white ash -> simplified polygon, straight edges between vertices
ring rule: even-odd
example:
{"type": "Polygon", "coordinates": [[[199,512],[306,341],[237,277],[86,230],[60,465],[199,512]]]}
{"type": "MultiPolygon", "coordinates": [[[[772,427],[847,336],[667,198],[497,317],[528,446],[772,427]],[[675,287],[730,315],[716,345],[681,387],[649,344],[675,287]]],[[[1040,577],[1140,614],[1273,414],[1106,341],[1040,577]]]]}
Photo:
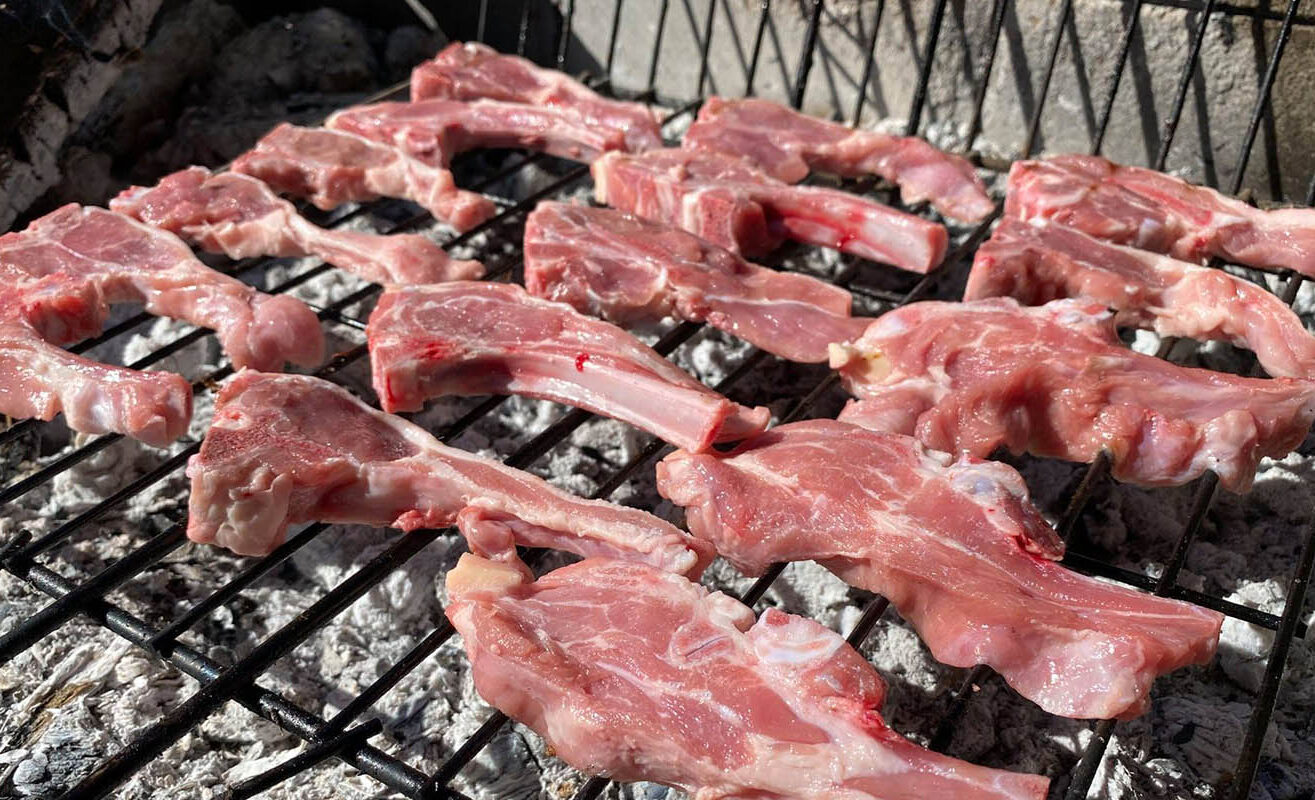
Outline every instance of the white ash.
{"type": "MultiPolygon", "coordinates": [[[[0,700],[10,712],[0,719],[0,796],[53,797],[195,691],[197,684],[87,621],[79,618],[0,669],[0,700]]],[[[1147,717],[1118,726],[1095,784],[1097,797],[1215,798],[1224,793],[1263,674],[1272,633],[1230,620],[1216,662],[1161,679],[1147,717]]],[[[260,684],[327,719],[442,622],[443,575],[464,548],[458,536],[444,535],[274,666],[260,684]]],[[[1281,612],[1293,563],[1315,499],[1314,464],[1308,448],[1263,465],[1254,491],[1244,498],[1221,493],[1190,553],[1181,578],[1183,585],[1273,613],[1281,612]]],[[[232,663],[399,537],[395,532],[339,525],[182,637],[222,663],[232,663]]],[[[225,786],[267,770],[299,750],[299,739],[230,702],[129,781],[119,796],[222,798],[225,786]]],[[[386,726],[375,745],[430,773],[488,718],[492,710],[475,695],[459,640],[451,638],[369,711],[386,726]]],[[[955,730],[949,753],[982,764],[1051,775],[1060,791],[1090,735],[1089,723],[1049,717],[991,675],[980,683],[955,730]]],[[[1192,488],[1146,491],[1106,482],[1098,486],[1075,545],[1152,576],[1167,561],[1192,501],[1192,488]]],[[[907,625],[891,609],[861,647],[891,686],[884,715],[897,730],[926,745],[967,671],[937,664],[907,625]]],[[[20,499],[0,523],[3,541],[22,528],[39,535],[160,463],[167,453],[123,441],[20,499]]],[[[1315,788],[1315,754],[1310,721],[1315,714],[1315,654],[1301,638],[1295,642],[1258,782],[1258,796],[1294,799],[1315,788]]],[[[186,482],[178,471],[56,549],[44,562],[70,578],[94,572],[185,516],[186,482]]],[[[507,725],[454,782],[454,787],[477,799],[568,797],[582,784],[580,775],[550,756],[532,731],[507,725]]],[[[168,623],[248,563],[217,550],[188,544],[110,597],[156,625],[168,623]]],[[[647,445],[648,437],[615,421],[592,419],[530,468],[566,489],[586,495],[647,445]]],[[[869,596],[851,589],[814,564],[793,564],[763,600],[848,633],[869,596]]],[[[564,408],[513,397],[455,440],[456,447],[505,456],[560,417],[564,408]]],[[[740,402],[769,404],[778,418],[826,371],[769,360],[727,392],[740,402]]],[[[266,793],[267,798],[392,797],[374,780],[335,760],[266,793]]],[[[675,352],[675,361],[708,383],[720,382],[752,349],[722,333],[704,328],[675,352]]],[[[1021,457],[1014,460],[1050,518],[1058,517],[1084,472],[1081,466],[1021,457]]],[[[48,601],[6,573],[0,580],[0,633],[9,630],[48,601]]],[[[682,513],[656,495],[651,468],[645,468],[612,496],[678,522],[682,513]]],[[[209,337],[156,365],[196,379],[217,368],[222,354],[209,337]]],[[[332,270],[295,289],[293,294],[322,308],[362,286],[355,278],[332,270]]],[[[136,359],[190,328],[158,320],[127,339],[117,358],[136,359]]],[[[435,403],[412,419],[436,432],[480,401],[476,398],[435,403]]],[[[513,259],[522,221],[515,219],[474,241],[465,255],[490,246],[513,259]]],[[[832,254],[792,254],[785,265],[833,277],[849,262],[832,254]]],[[[719,561],[705,579],[710,586],[741,593],[753,582],[719,561]]],[[[363,358],[333,377],[372,400],[363,358]]],[[[304,269],[309,261],[281,261],[256,279],[269,287],[304,269]]],[[[328,323],[332,350],[344,350],[363,341],[359,329],[328,323]]],[[[191,437],[200,437],[209,421],[214,393],[198,392],[191,437]]],[[[655,785],[609,788],[611,797],[658,798],[677,795],[655,785]]],[[[357,227],[382,227],[405,216],[405,205],[354,220],[357,227]]],[[[1236,350],[1210,347],[1201,358],[1243,369],[1236,350]]],[[[862,271],[864,285],[899,285],[899,279],[862,271]]],[[[833,414],[843,398],[837,390],[814,410],[833,414]]],[[[951,296],[963,275],[951,276],[937,287],[938,296],[951,296]]],[[[1303,313],[1315,307],[1315,293],[1307,286],[1297,300],[1303,313]]],[[[650,343],[672,328],[668,323],[638,331],[650,343]]],[[[1138,334],[1135,347],[1154,352],[1159,340],[1138,334]]],[[[511,182],[496,189],[520,197],[526,185],[511,182]]],[[[347,311],[363,320],[370,302],[347,311]]]]}

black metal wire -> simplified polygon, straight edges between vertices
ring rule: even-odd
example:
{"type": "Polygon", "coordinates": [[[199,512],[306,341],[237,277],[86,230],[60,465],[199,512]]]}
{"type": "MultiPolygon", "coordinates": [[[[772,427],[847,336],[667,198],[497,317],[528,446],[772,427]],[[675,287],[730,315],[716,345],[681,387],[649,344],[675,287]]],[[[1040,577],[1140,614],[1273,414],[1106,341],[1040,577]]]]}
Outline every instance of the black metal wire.
{"type": "Polygon", "coordinates": [[[918,79],[905,128],[905,135],[911,136],[917,134],[926,100],[929,81],[934,65],[936,50],[948,0],[936,0],[932,12],[926,44],[923,50],[918,79]]]}
{"type": "Polygon", "coordinates": [[[771,0],[760,0],[760,8],[749,65],[746,74],[744,96],[754,96],[754,83],[761,54],[762,45],[770,12],[771,0]]]}
{"type": "Polygon", "coordinates": [[[1091,153],[1096,156],[1100,153],[1116,99],[1132,44],[1139,27],[1141,9],[1143,0],[1132,0],[1129,6],[1128,19],[1118,53],[1113,66],[1109,91],[1103,106],[1095,134],[1091,146],[1091,153]]]}
{"type": "Polygon", "coordinates": [[[1051,42],[1035,109],[1030,122],[1022,153],[1024,158],[1030,157],[1037,147],[1043,112],[1056,65],[1058,53],[1063,40],[1065,29],[1072,12],[1073,0],[1063,0],[1059,13],[1053,37],[1051,42]]]}
{"type": "Polygon", "coordinates": [[[1009,0],[994,0],[991,13],[989,42],[980,76],[974,90],[973,104],[965,146],[970,150],[981,129],[984,103],[990,84],[990,80],[1002,30],[1005,11],[1009,0]]]}
{"type": "Polygon", "coordinates": [[[1300,0],[1289,0],[1276,43],[1269,59],[1259,92],[1240,151],[1229,193],[1235,195],[1239,193],[1245,176],[1246,167],[1253,148],[1259,127],[1269,103],[1271,92],[1283,54],[1287,45],[1300,0]]]}
{"type": "Polygon", "coordinates": [[[809,76],[813,65],[818,37],[823,6],[823,0],[813,0],[808,26],[804,37],[804,41],[791,92],[790,105],[797,110],[802,108],[809,76]]]}
{"type": "Polygon", "coordinates": [[[861,79],[857,87],[855,103],[850,122],[851,127],[857,127],[861,120],[862,113],[875,64],[877,43],[884,12],[885,0],[877,0],[875,7],[871,31],[866,42],[866,52],[864,66],[861,79]]]}
{"type": "Polygon", "coordinates": [[[1197,26],[1189,44],[1189,54],[1181,73],[1171,113],[1162,130],[1160,146],[1152,166],[1156,170],[1163,170],[1181,117],[1192,78],[1196,70],[1204,38],[1208,29],[1209,17],[1214,10],[1215,0],[1206,0],[1200,14],[1197,26]]]}

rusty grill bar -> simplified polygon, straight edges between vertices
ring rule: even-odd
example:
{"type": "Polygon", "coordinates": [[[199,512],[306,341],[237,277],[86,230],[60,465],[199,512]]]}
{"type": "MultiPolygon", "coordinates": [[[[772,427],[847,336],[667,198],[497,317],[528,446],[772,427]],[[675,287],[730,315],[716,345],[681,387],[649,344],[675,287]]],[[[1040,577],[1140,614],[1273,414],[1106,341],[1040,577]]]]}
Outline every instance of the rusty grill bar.
{"type": "MultiPolygon", "coordinates": [[[[430,775],[367,743],[382,727],[377,719],[356,720],[455,633],[446,619],[327,720],[254,683],[270,667],[406,561],[449,531],[425,530],[402,536],[233,664],[222,664],[177,639],[196,623],[255,583],[331,526],[320,522],[305,527],[271,554],[253,562],[160,630],[106,599],[106,594],[141,574],[186,542],[181,521],[98,573],[69,581],[37,558],[86,529],[104,515],[180,469],[201,444],[195,441],[115,492],[34,541],[23,533],[0,545],[0,566],[55,600],[0,638],[0,664],[81,613],[201,682],[197,692],[96,769],[69,793],[70,798],[105,796],[225,702],[234,701],[308,742],[307,748],[270,771],[231,787],[232,798],[250,797],[329,758],[340,758],[392,789],[413,798],[462,797],[449,784],[508,721],[496,711],[430,775]]],[[[1216,493],[1217,479],[1211,473],[1198,482],[1191,509],[1162,574],[1153,578],[1071,550],[1063,563],[1079,571],[1202,605],[1277,633],[1229,790],[1233,800],[1247,799],[1258,767],[1264,731],[1273,712],[1292,639],[1305,635],[1299,623],[1315,558],[1315,525],[1308,532],[1289,582],[1286,607],[1277,616],[1177,585],[1177,577],[1216,493]]],[[[1239,152],[1230,190],[1237,195],[1293,24],[1315,24],[1315,18],[1299,14],[1301,0],[1289,0],[1281,14],[1270,9],[1181,0],[1134,0],[1128,7],[1127,21],[1090,148],[1099,154],[1144,5],[1181,7],[1194,21],[1170,117],[1165,121],[1152,167],[1164,167],[1200,57],[1206,24],[1212,12],[1282,21],[1239,152]]],[[[892,308],[918,299],[967,264],[999,210],[952,250],[944,266],[900,292],[853,289],[892,308]]],[[[0,503],[8,504],[119,440],[109,433],[72,448],[34,472],[0,489],[0,503]]],[[[588,176],[587,168],[579,166],[522,199],[505,203],[495,218],[443,244],[449,250],[528,212],[540,200],[572,190],[588,176]]],[[[1052,794],[1076,800],[1087,796],[1114,727],[1103,720],[1067,780],[1056,780],[1052,794]]],[[[917,84],[908,116],[908,132],[919,131],[947,2],[935,0],[922,48],[917,84]]],[[[1035,107],[1020,158],[1032,155],[1073,0],[1063,0],[1056,14],[1035,107]]],[[[969,128],[969,147],[979,130],[1008,0],[995,0],[990,13],[990,42],[978,65],[969,128]]],[[[571,409],[505,459],[510,466],[529,467],[593,416],[571,409]]],[[[794,107],[801,106],[825,9],[821,0],[802,5],[809,23],[789,91],[794,107]]],[[[1061,537],[1069,541],[1096,486],[1108,478],[1108,460],[1099,457],[1089,468],[1056,525],[1061,537]]],[[[977,685],[991,672],[982,666],[968,671],[932,737],[932,749],[944,750],[977,685]]],[[[697,111],[707,82],[717,3],[709,0],[698,39],[701,55],[695,100],[679,106],[664,124],[697,111]]],[[[669,447],[654,438],[641,452],[605,479],[593,497],[606,498],[669,447]]],[[[364,323],[345,311],[380,290],[369,285],[317,310],[322,322],[360,330],[364,323]]],[[[876,0],[852,124],[857,124],[872,75],[885,2],[876,0]]],[[[435,433],[441,441],[452,440],[499,406],[505,398],[489,398],[435,433]]],[[[745,94],[752,94],[772,2],[760,0],[751,58],[745,73],[745,94]]],[[[871,596],[847,639],[858,647],[890,606],[886,598],[871,596]]],[[[637,98],[652,101],[670,2],[662,0],[648,74],[648,90],[637,98]]],[[[143,369],[210,334],[197,328],[127,366],[143,369]]],[[[138,328],[151,318],[143,312],[70,349],[81,353],[138,328]]],[[[577,0],[566,0],[553,52],[557,67],[566,62],[577,0]]],[[[832,373],[798,398],[784,420],[803,418],[837,380],[832,373]]],[[[594,85],[608,90],[624,3],[614,0],[604,74],[594,85]]],[[[772,357],[755,349],[715,388],[727,391],[772,357]]],[[[654,346],[669,356],[702,326],[681,322],[654,346]]],[[[519,158],[468,188],[481,191],[542,158],[534,155],[519,158]]],[[[760,601],[784,569],[778,564],[753,584],[741,598],[751,606],[760,601]]],[[[366,354],[363,344],[335,357],[315,374],[329,377],[366,354]]],[[[270,290],[287,292],[331,268],[318,263],[270,290]]],[[[0,433],[0,444],[14,441],[43,424],[28,419],[0,433]]],[[[233,372],[225,365],[195,382],[193,389],[202,393],[233,372]]],[[[1291,305],[1304,278],[1284,271],[1282,297],[1291,305]]],[[[524,0],[516,49],[525,52],[532,3],[524,0]]],[[[276,259],[252,259],[232,264],[228,273],[241,277],[276,259]]],[[[608,781],[593,777],[575,795],[583,800],[600,795],[608,781]]],[[[851,258],[835,282],[848,286],[863,267],[851,258]]],[[[422,214],[379,231],[389,233],[411,229],[429,218],[422,214]]],[[[360,207],[331,217],[327,224],[343,224],[367,210],[360,207]]],[[[478,36],[484,39],[489,3],[479,7],[478,36]]],[[[504,279],[517,265],[509,261],[486,278],[504,279]]],[[[395,87],[376,99],[400,96],[406,87],[395,87]]],[[[1315,204],[1315,176],[1304,203],[1315,204]]],[[[1009,164],[987,161],[984,166],[1001,171],[1009,164]]]]}

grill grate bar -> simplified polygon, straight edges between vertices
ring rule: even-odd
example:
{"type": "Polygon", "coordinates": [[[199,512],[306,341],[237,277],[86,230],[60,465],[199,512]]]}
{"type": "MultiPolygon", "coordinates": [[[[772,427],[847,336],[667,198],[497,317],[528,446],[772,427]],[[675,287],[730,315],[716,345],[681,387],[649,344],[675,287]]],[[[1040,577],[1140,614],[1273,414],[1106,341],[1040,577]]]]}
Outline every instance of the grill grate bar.
{"type": "Polygon", "coordinates": [[[804,42],[791,93],[790,103],[792,108],[798,110],[802,108],[808,79],[813,65],[823,7],[823,0],[813,0],[809,22],[805,35],[804,42]]]}
{"type": "Polygon", "coordinates": [[[1100,154],[1106,132],[1111,119],[1114,106],[1132,44],[1139,27],[1141,8],[1144,0],[1132,0],[1129,7],[1128,20],[1111,75],[1109,92],[1103,105],[1097,129],[1091,145],[1091,152],[1094,156],[1100,154]]]}
{"type": "Polygon", "coordinates": [[[1156,171],[1163,171],[1185,104],[1192,77],[1196,70],[1203,42],[1209,23],[1209,18],[1214,9],[1215,0],[1206,0],[1199,15],[1196,29],[1190,41],[1188,57],[1181,73],[1171,114],[1162,130],[1160,146],[1152,166],[1156,171]]]}
{"type": "Polygon", "coordinates": [[[1247,164],[1264,114],[1268,106],[1279,65],[1290,37],[1293,22],[1301,0],[1289,0],[1275,45],[1267,65],[1257,101],[1253,109],[1228,194],[1236,195],[1240,192],[1247,164]]]}
{"type": "Polygon", "coordinates": [[[989,44],[981,70],[981,77],[975,89],[972,108],[966,141],[966,148],[970,150],[981,129],[984,103],[988,90],[999,43],[1008,0],[994,0],[991,15],[989,44]]]}
{"type": "Polygon", "coordinates": [[[874,12],[871,31],[866,42],[864,67],[856,96],[854,108],[850,123],[852,127],[857,127],[860,123],[862,110],[866,100],[867,88],[870,83],[875,64],[876,57],[875,50],[884,13],[885,0],[877,0],[874,12]]]}
{"type": "MultiPolygon", "coordinates": [[[[917,134],[925,105],[930,77],[934,66],[935,56],[947,3],[947,0],[936,0],[929,25],[927,42],[923,50],[918,80],[912,100],[910,110],[904,132],[907,137],[917,134]]],[[[866,89],[866,78],[863,88],[866,89]]]]}
{"type": "Polygon", "coordinates": [[[313,744],[302,752],[288,759],[269,770],[235,785],[230,789],[227,800],[245,800],[270,789],[282,782],[352,748],[357,747],[382,731],[382,723],[375,718],[331,739],[313,744]]]}
{"type": "Polygon", "coordinates": [[[1044,107],[1047,99],[1065,29],[1071,15],[1073,0],[1064,0],[1059,13],[1054,35],[1051,41],[1036,107],[1030,121],[1027,135],[1023,148],[1023,158],[1029,157],[1034,153],[1037,146],[1044,107]]]}
{"type": "Polygon", "coordinates": [[[744,96],[754,96],[754,84],[761,53],[762,45],[770,12],[771,0],[760,0],[758,16],[749,66],[746,74],[744,96]]]}

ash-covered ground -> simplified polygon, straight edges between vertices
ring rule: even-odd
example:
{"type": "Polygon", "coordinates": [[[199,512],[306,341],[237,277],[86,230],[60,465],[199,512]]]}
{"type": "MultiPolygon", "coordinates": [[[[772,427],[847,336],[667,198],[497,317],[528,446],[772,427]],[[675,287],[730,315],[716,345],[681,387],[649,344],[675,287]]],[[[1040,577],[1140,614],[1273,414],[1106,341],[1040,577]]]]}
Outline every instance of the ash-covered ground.
{"type": "MultiPolygon", "coordinates": [[[[0,669],[0,797],[54,797],[195,691],[197,683],[85,619],[74,620],[0,669]]],[[[1263,674],[1273,634],[1230,619],[1215,663],[1163,678],[1146,717],[1118,725],[1092,795],[1104,798],[1212,798],[1224,796],[1263,674]]],[[[327,719],[442,622],[443,575],[464,549],[454,533],[429,546],[273,667],[258,683],[327,719]]],[[[1308,441],[1299,453],[1264,465],[1251,495],[1220,494],[1193,545],[1180,580],[1183,585],[1279,614],[1298,550],[1315,508],[1315,460],[1308,441]]],[[[338,525],[321,534],[278,569],[185,634],[183,641],[225,664],[242,656],[399,537],[396,532],[338,525]]],[[[301,741],[229,702],[123,787],[122,798],[221,798],[226,786],[267,770],[298,751],[301,741]]],[[[473,691],[459,639],[453,638],[420,665],[367,713],[385,724],[374,745],[430,773],[492,713],[473,691]]],[[[955,730],[948,753],[977,763],[1049,775],[1060,797],[1092,725],[1047,715],[992,677],[981,683],[955,730]]],[[[1073,547],[1154,576],[1167,559],[1190,509],[1193,489],[1143,491],[1105,481],[1097,487],[1073,547]]],[[[967,671],[940,666],[892,609],[868,637],[862,649],[891,686],[884,714],[896,731],[927,744],[967,671]]],[[[1315,792],[1315,650],[1301,638],[1294,645],[1253,797],[1298,800],[1315,792]]],[[[163,461],[165,452],[122,441],[12,504],[0,524],[0,543],[23,529],[40,536],[163,461]]],[[[186,515],[187,486],[181,469],[80,532],[41,561],[72,579],[93,573],[186,515]]],[[[532,731],[508,725],[453,782],[452,787],[478,800],[570,797],[584,779],[550,755],[532,731]]],[[[188,544],[109,597],[153,624],[165,625],[250,563],[210,547],[188,544]]],[[[594,418],[531,466],[530,470],[585,496],[647,445],[647,437],[619,423],[594,418]]],[[[868,598],[812,564],[794,564],[762,601],[848,632],[868,598]]],[[[452,442],[463,449],[505,456],[549,426],[565,408],[513,397],[452,442]]],[[[824,367],[792,365],[770,358],[725,391],[736,401],[770,405],[778,417],[826,376],[824,367]]],[[[265,793],[270,799],[393,797],[376,781],[335,760],[265,793]]],[[[677,350],[673,359],[711,385],[720,381],[753,353],[747,345],[705,328],[677,350]]],[[[1015,458],[1042,510],[1059,514],[1085,471],[1082,466],[1015,458]]],[[[124,364],[183,334],[188,327],[162,320],[145,326],[95,355],[124,364]]],[[[455,253],[484,258],[490,269],[517,262],[521,219],[517,217],[455,253]]],[[[879,294],[907,290],[915,280],[865,264],[852,273],[859,312],[880,312],[879,294]]],[[[49,600],[7,573],[0,573],[0,635],[11,629],[49,600]]],[[[68,442],[55,425],[6,455],[7,482],[56,456],[68,442]]],[[[611,497],[679,522],[679,513],[656,494],[649,465],[611,497]]],[[[156,365],[196,378],[219,366],[221,356],[211,336],[156,365]]],[[[295,295],[322,307],[359,287],[355,279],[332,271],[294,290],[295,295]]],[[[782,266],[835,277],[851,263],[833,254],[811,251],[785,257],[782,266]]],[[[435,432],[481,401],[476,398],[435,403],[412,419],[435,432]]],[[[1236,371],[1249,363],[1229,347],[1209,346],[1187,357],[1197,363],[1236,371]]],[[[550,173],[531,169],[494,191],[513,200],[552,179],[550,173]]],[[[380,230],[412,212],[402,204],[387,204],[351,223],[380,230]]],[[[283,261],[247,277],[268,287],[309,267],[307,262],[283,261]]],[[[372,401],[367,364],[363,358],[333,377],[372,401]]],[[[740,592],[751,583],[719,561],[704,582],[740,592]]],[[[653,799],[677,795],[661,787],[639,784],[609,788],[607,796],[653,799]]],[[[953,266],[933,288],[934,297],[958,297],[966,265],[953,266]]],[[[349,325],[325,323],[336,352],[363,341],[361,332],[349,325]]],[[[200,437],[209,421],[213,393],[201,392],[190,436],[200,437]]],[[[845,398],[835,389],[810,409],[809,416],[833,415],[845,398]]],[[[1302,313],[1315,312],[1315,293],[1306,288],[1297,302],[1302,313]]],[[[465,183],[489,165],[467,161],[465,183]]],[[[1136,347],[1154,352],[1154,336],[1138,335],[1136,347]]],[[[588,180],[572,185],[569,194],[586,196],[588,180]]],[[[641,332],[650,343],[670,326],[641,332]]],[[[363,320],[369,306],[348,310],[363,320]]]]}

